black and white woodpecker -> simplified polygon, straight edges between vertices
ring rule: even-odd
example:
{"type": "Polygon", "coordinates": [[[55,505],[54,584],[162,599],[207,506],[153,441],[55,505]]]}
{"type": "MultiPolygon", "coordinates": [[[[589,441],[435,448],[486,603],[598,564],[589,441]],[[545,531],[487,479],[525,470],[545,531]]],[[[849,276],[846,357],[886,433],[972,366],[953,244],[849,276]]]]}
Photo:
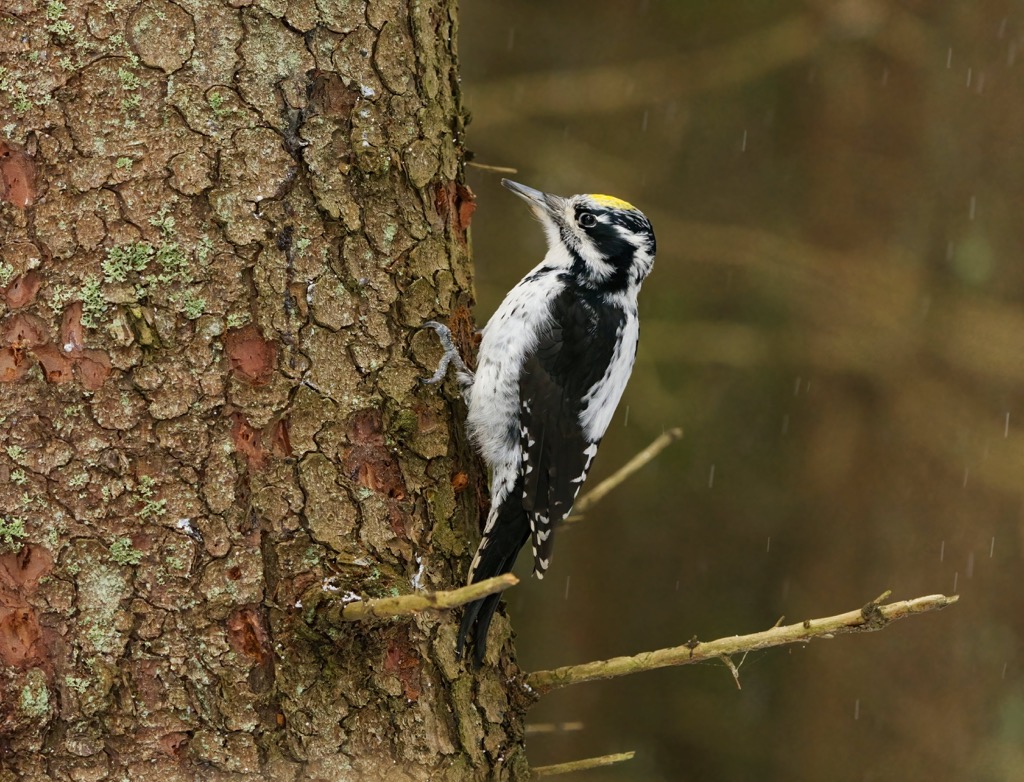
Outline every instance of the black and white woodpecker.
{"type": "MultiPolygon", "coordinates": [[[[446,353],[431,382],[441,381],[450,363],[455,363],[468,406],[467,431],[490,470],[491,503],[479,547],[469,569],[469,584],[510,571],[527,540],[532,544],[535,576],[543,579],[552,554],[552,531],[570,512],[627,383],[634,364],[639,332],[637,296],[655,258],[655,237],[649,220],[631,204],[611,196],[587,194],[560,198],[505,179],[502,184],[526,201],[542,224],[548,241],[547,255],[509,292],[484,329],[474,374],[465,367],[445,327],[435,322],[425,324],[438,332],[446,353]]],[[[456,649],[460,657],[471,634],[478,666],[485,656],[487,632],[501,595],[495,594],[465,606],[456,649]]]]}

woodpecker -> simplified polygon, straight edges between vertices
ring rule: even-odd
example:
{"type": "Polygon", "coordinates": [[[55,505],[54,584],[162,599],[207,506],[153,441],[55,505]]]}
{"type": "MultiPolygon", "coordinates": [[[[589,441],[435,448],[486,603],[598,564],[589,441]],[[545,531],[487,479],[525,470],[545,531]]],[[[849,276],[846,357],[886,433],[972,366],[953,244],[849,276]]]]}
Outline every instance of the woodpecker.
{"type": "MultiPolygon", "coordinates": [[[[639,333],[637,295],[653,264],[656,246],[652,226],[644,214],[627,202],[610,196],[589,194],[560,198],[505,179],[501,184],[526,201],[545,231],[548,249],[544,259],[509,292],[482,332],[475,374],[467,370],[446,327],[433,321],[424,325],[438,332],[445,354],[435,374],[423,382],[439,382],[453,363],[468,406],[467,432],[489,468],[491,502],[478,549],[469,570],[469,584],[511,571],[521,547],[531,541],[535,576],[542,579],[551,563],[553,529],[570,513],[633,369],[639,333]]],[[[483,662],[489,626],[501,596],[497,594],[466,605],[458,636],[457,653],[461,658],[471,635],[478,667],[483,662]]]]}

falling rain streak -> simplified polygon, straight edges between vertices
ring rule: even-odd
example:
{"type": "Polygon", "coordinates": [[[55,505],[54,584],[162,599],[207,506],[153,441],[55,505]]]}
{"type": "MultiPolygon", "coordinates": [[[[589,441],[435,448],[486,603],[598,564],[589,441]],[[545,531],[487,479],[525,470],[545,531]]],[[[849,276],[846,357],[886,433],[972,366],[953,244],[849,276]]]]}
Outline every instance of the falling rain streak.
{"type": "Polygon", "coordinates": [[[708,487],[711,488],[713,487],[715,476],[715,466],[713,463],[710,467],[709,478],[708,483],[708,487]]]}
{"type": "Polygon", "coordinates": [[[854,706],[854,719],[855,721],[859,720],[860,706],[860,700],[856,698],[854,706]]]}

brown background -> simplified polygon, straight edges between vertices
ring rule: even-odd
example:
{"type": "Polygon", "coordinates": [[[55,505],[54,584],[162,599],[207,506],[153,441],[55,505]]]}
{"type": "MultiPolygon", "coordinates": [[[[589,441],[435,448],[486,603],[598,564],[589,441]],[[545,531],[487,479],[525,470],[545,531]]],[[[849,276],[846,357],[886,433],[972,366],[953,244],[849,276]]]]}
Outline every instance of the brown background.
{"type": "MultiPolygon", "coordinates": [[[[1022,196],[1024,169],[1024,10],[1010,2],[652,2],[520,0],[463,4],[460,43],[471,147],[480,163],[518,168],[517,180],[557,193],[606,192],[631,200],[652,217],[660,253],[641,300],[642,338],[636,370],[591,479],[594,484],[667,427],[682,425],[686,438],[600,506],[584,526],[562,533],[548,580],[527,583],[510,598],[521,663],[531,670],[767,628],[783,615],[791,621],[850,610],[889,588],[897,598],[958,591],[960,605],[868,635],[751,655],[741,667],[742,691],[720,664],[665,671],[553,693],[530,713],[534,724],[582,722],[581,726],[528,740],[532,765],[635,748],[638,757],[626,767],[580,775],[580,780],[996,780],[1024,778],[1024,678],[1021,661],[1024,452],[1024,286],[1022,196]]],[[[481,323],[515,281],[543,255],[543,238],[520,203],[498,186],[498,175],[471,169],[470,182],[480,198],[473,235],[481,323]]]]}

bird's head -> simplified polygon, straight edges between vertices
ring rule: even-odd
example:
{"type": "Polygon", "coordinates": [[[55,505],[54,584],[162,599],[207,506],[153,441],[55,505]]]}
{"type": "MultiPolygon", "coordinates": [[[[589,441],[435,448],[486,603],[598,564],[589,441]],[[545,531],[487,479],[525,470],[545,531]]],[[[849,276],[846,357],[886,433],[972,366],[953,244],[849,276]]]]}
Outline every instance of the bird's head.
{"type": "Polygon", "coordinates": [[[565,265],[581,285],[608,293],[635,292],[652,268],[656,247],[654,232],[648,218],[634,206],[623,200],[608,195],[586,194],[562,197],[542,192],[503,178],[502,184],[527,202],[544,227],[549,247],[549,259],[565,265]]]}

